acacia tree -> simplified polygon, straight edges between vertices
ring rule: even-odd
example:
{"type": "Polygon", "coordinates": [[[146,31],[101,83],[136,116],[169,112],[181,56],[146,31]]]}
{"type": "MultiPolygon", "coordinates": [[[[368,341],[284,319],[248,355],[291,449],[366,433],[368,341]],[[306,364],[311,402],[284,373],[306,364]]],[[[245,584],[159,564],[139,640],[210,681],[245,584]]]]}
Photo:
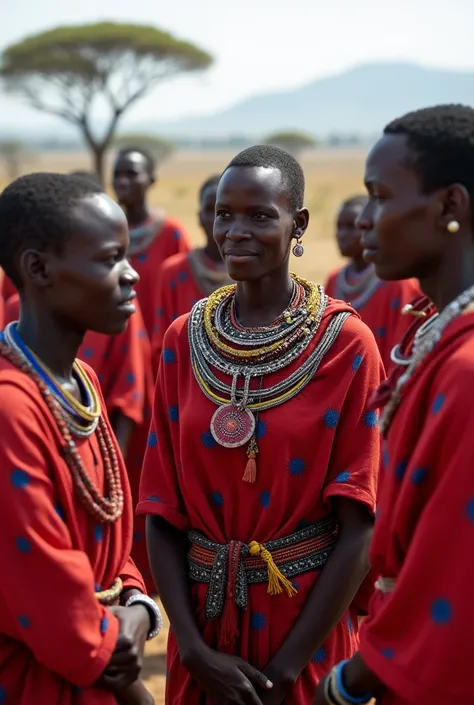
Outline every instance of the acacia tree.
{"type": "Polygon", "coordinates": [[[270,145],[277,146],[295,156],[299,155],[302,150],[312,148],[317,147],[317,141],[313,136],[306,133],[295,131],[282,131],[269,134],[264,140],[265,143],[270,145]]]}
{"type": "Polygon", "coordinates": [[[83,26],[60,27],[28,38],[7,48],[1,57],[0,74],[7,90],[23,96],[37,109],[60,117],[78,127],[93,155],[95,169],[103,180],[105,153],[113,138],[119,121],[127,109],[155,88],[157,84],[180,73],[206,69],[212,62],[211,56],[191,43],[179,40],[170,34],[150,26],[110,23],[100,23],[83,26]],[[108,106],[109,118],[104,130],[100,136],[92,128],[94,112],[102,101],[108,106]]]}

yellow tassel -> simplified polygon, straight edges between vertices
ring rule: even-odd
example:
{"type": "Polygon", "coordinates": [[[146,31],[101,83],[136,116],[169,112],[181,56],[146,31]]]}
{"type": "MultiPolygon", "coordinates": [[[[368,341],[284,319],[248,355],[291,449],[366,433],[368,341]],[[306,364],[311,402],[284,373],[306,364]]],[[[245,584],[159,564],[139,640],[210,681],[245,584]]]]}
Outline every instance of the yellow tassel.
{"type": "Polygon", "coordinates": [[[267,565],[268,573],[268,594],[272,595],[281,594],[284,590],[290,598],[291,597],[298,592],[293,585],[281,572],[275,563],[271,554],[266,548],[255,541],[253,541],[249,544],[250,554],[253,556],[260,556],[267,565]]]}

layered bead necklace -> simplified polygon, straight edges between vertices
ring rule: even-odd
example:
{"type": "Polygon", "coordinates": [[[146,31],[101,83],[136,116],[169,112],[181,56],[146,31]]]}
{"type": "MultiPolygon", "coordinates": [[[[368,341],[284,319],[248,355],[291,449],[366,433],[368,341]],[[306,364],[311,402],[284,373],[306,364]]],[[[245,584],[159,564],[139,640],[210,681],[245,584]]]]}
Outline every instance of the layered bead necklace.
{"type": "Polygon", "coordinates": [[[355,274],[353,283],[348,281],[348,276],[351,270],[351,266],[349,263],[338,272],[336,279],[336,297],[350,303],[356,310],[360,309],[371,297],[377,288],[380,282],[376,274],[373,266],[368,266],[362,273],[355,274]]]}
{"type": "Polygon", "coordinates": [[[25,344],[18,333],[15,323],[11,323],[0,336],[0,355],[32,379],[38,387],[56,423],[64,441],[62,453],[69,468],[78,494],[87,511],[102,523],[114,523],[121,517],[123,509],[123,494],[121,483],[119,462],[112,437],[105,421],[101,415],[101,407],[99,395],[86,373],[77,360],[74,362],[73,372],[86,404],[82,404],[56,381],[53,374],[25,344]],[[96,433],[104,465],[104,470],[108,496],[102,496],[87,473],[73,437],[85,438],[96,433]]]}
{"type": "Polygon", "coordinates": [[[265,388],[262,383],[265,376],[286,368],[296,361],[308,348],[318,330],[327,305],[327,297],[322,288],[292,274],[293,288],[289,305],[271,325],[254,328],[245,328],[239,324],[235,307],[235,285],[221,288],[194,306],[189,317],[188,331],[192,366],[196,381],[205,396],[218,406],[211,419],[210,430],[214,439],[223,447],[236,448],[248,443],[246,468],[243,477],[245,481],[254,482],[256,477],[256,457],[258,450],[255,433],[259,413],[277,406],[295,397],[312,378],[350,313],[344,312],[333,316],[324,335],[302,364],[281,381],[265,388]],[[231,378],[230,384],[220,380],[213,369],[231,378]],[[252,385],[252,380],[257,380],[257,385],[252,385]]]}
{"type": "Polygon", "coordinates": [[[404,372],[398,379],[381,416],[380,425],[381,432],[385,434],[401,401],[403,390],[426,358],[433,350],[440,340],[447,326],[464,312],[466,308],[474,302],[474,286],[463,292],[442,310],[439,315],[435,314],[424,324],[420,327],[415,335],[413,346],[413,354],[409,357],[397,362],[406,368],[404,372]]]}

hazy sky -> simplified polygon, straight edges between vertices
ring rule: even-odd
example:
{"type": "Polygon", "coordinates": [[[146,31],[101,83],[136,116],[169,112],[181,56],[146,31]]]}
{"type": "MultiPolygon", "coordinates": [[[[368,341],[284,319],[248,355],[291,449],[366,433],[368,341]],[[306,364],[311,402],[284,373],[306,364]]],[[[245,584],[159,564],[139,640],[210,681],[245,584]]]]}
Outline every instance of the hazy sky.
{"type": "MultiPolygon", "coordinates": [[[[0,48],[31,34],[57,25],[112,20],[154,24],[201,46],[215,57],[215,66],[204,74],[163,84],[153,95],[136,106],[130,116],[133,121],[158,117],[165,119],[206,112],[212,112],[252,94],[293,87],[365,62],[377,60],[407,60],[431,66],[465,69],[474,69],[474,0],[398,0],[389,3],[378,0],[202,0],[138,0],[132,1],[116,0],[0,0],[0,48]]],[[[0,125],[41,126],[51,120],[13,100],[0,95],[0,125]]]]}

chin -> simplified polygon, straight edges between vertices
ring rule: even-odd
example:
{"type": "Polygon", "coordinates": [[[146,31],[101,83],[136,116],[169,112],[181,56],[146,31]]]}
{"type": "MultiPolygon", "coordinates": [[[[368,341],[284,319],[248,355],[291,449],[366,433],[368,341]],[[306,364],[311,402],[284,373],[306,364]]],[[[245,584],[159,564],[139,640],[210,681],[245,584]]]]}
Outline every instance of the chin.
{"type": "Polygon", "coordinates": [[[375,272],[378,278],[384,281],[398,281],[408,279],[412,277],[412,273],[405,270],[397,269],[390,265],[384,266],[379,263],[374,264],[375,272]]]}

